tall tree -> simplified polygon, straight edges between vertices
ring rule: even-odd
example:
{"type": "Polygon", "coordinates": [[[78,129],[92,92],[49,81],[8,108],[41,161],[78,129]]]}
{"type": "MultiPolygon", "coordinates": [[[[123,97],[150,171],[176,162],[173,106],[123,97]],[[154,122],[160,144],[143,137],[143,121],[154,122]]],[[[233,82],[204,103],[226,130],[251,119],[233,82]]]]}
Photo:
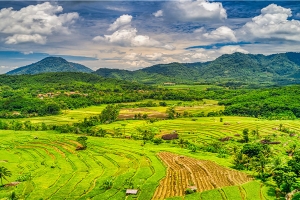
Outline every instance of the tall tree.
{"type": "Polygon", "coordinates": [[[116,121],[119,115],[119,111],[120,111],[118,106],[116,105],[117,106],[112,105],[108,105],[101,113],[100,118],[101,123],[106,123],[104,122],[110,123],[116,121]]]}
{"type": "Polygon", "coordinates": [[[248,143],[249,141],[249,128],[248,130],[247,128],[243,130],[243,138],[245,143],[248,143]]]}
{"type": "Polygon", "coordinates": [[[169,119],[174,119],[175,117],[175,112],[176,114],[175,107],[173,106],[168,108],[167,108],[166,112],[168,116],[169,119]]]}

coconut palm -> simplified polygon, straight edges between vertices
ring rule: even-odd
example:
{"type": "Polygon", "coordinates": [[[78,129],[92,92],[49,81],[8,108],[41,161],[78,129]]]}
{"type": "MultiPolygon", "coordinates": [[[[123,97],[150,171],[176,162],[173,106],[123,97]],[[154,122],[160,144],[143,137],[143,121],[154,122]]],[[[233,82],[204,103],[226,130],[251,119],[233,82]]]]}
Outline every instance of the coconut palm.
{"type": "Polygon", "coordinates": [[[3,179],[7,180],[8,181],[6,177],[8,176],[9,177],[12,175],[10,171],[6,168],[2,166],[0,166],[0,173],[1,185],[3,185],[3,179]]]}

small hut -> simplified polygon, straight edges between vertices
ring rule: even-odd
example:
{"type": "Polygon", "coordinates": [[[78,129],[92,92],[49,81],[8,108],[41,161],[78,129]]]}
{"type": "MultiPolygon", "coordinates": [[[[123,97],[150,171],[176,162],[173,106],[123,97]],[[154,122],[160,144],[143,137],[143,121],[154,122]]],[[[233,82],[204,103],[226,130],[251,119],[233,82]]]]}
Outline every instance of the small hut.
{"type": "Polygon", "coordinates": [[[127,189],[126,191],[126,195],[136,195],[138,192],[138,190],[136,189],[127,189]]]}
{"type": "Polygon", "coordinates": [[[195,192],[197,191],[197,187],[195,186],[188,186],[189,189],[195,192]]]}

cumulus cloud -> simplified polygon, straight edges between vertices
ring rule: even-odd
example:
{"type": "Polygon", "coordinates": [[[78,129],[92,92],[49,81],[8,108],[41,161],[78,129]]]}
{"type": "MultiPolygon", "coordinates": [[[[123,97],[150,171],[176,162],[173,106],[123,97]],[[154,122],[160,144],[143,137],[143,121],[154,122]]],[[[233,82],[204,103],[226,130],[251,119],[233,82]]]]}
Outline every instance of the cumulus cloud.
{"type": "Polygon", "coordinates": [[[232,54],[236,52],[245,53],[245,54],[249,53],[249,52],[238,45],[232,45],[228,46],[224,46],[220,48],[212,49],[206,49],[202,48],[194,50],[190,52],[186,53],[181,56],[181,62],[204,62],[213,60],[220,56],[224,54],[232,54]]]}
{"type": "Polygon", "coordinates": [[[222,3],[216,2],[210,2],[207,0],[188,0],[184,1],[181,1],[169,2],[166,7],[162,10],[164,15],[165,16],[170,19],[174,19],[180,21],[192,22],[193,21],[218,21],[223,20],[227,18],[227,14],[225,9],[223,8],[222,3]]]}
{"type": "Polygon", "coordinates": [[[30,35],[19,34],[15,34],[12,36],[7,37],[5,43],[8,44],[16,44],[20,43],[31,42],[39,44],[45,44],[47,39],[46,38],[45,36],[42,36],[38,34],[30,35]]]}
{"type": "Polygon", "coordinates": [[[122,62],[124,62],[129,65],[133,68],[141,68],[150,66],[156,64],[168,63],[173,62],[177,62],[180,60],[173,58],[173,55],[171,55],[163,53],[154,53],[150,54],[138,53],[133,52],[127,54],[122,58],[122,62]]]}
{"type": "Polygon", "coordinates": [[[158,10],[158,11],[152,14],[156,17],[162,17],[163,15],[163,11],[162,10],[158,10]]]}
{"type": "Polygon", "coordinates": [[[282,7],[275,4],[271,4],[261,10],[261,14],[253,18],[241,27],[233,30],[226,26],[222,26],[208,33],[203,27],[198,29],[194,31],[197,39],[203,42],[209,43],[211,44],[223,42],[227,43],[230,42],[254,42],[261,41],[259,42],[278,41],[295,41],[300,42],[300,21],[293,19],[289,20],[288,18],[292,16],[292,12],[291,9],[282,7]]]}
{"type": "Polygon", "coordinates": [[[217,52],[220,54],[230,54],[238,52],[241,53],[248,54],[249,52],[241,47],[242,46],[236,45],[231,45],[233,46],[229,45],[231,46],[224,46],[220,48],[217,52]]]}
{"type": "Polygon", "coordinates": [[[154,39],[147,35],[142,35],[138,34],[138,30],[137,29],[132,27],[131,24],[132,16],[128,15],[123,15],[117,19],[113,24],[111,24],[109,29],[107,30],[116,30],[111,35],[97,36],[92,39],[95,41],[100,42],[104,42],[126,47],[154,47],[163,48],[169,50],[173,50],[176,48],[171,45],[166,45],[154,39]]]}
{"type": "Polygon", "coordinates": [[[28,42],[32,42],[40,44],[45,44],[48,36],[54,33],[70,34],[69,25],[79,18],[78,13],[66,13],[58,15],[57,13],[61,13],[64,9],[62,7],[57,5],[53,5],[47,2],[40,4],[27,6],[17,11],[12,8],[4,8],[0,10],[0,33],[3,33],[9,36],[5,40],[7,44],[14,44],[28,42]]]}
{"type": "Polygon", "coordinates": [[[225,26],[222,26],[214,30],[209,33],[204,33],[203,36],[204,38],[219,42],[220,41],[224,41],[237,42],[237,39],[235,35],[235,32],[231,29],[225,26]]]}
{"type": "Polygon", "coordinates": [[[118,28],[131,23],[132,17],[131,15],[124,15],[120,16],[113,24],[111,24],[108,30],[109,31],[114,31],[118,29],[118,28]]]}
{"type": "Polygon", "coordinates": [[[275,4],[270,4],[270,5],[262,9],[260,15],[253,18],[252,21],[246,23],[238,32],[239,36],[242,40],[247,41],[255,41],[260,39],[269,40],[281,40],[300,41],[300,21],[292,19],[293,20],[288,20],[288,17],[292,16],[292,12],[291,9],[282,7],[275,4]]]}

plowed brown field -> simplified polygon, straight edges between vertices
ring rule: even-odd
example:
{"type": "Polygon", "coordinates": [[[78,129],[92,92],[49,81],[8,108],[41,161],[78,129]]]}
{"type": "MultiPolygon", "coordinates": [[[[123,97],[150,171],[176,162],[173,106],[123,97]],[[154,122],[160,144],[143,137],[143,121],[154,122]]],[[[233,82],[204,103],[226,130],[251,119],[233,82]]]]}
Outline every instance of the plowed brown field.
{"type": "Polygon", "coordinates": [[[170,197],[177,196],[183,196],[186,189],[190,186],[197,186],[197,192],[201,192],[206,190],[210,190],[215,188],[219,188],[227,186],[238,185],[242,184],[251,180],[251,177],[244,173],[222,167],[211,161],[193,159],[185,156],[182,156],[167,152],[162,152],[157,155],[164,161],[167,166],[167,174],[165,178],[160,181],[160,184],[157,188],[153,197],[154,200],[163,199],[170,197]]]}

